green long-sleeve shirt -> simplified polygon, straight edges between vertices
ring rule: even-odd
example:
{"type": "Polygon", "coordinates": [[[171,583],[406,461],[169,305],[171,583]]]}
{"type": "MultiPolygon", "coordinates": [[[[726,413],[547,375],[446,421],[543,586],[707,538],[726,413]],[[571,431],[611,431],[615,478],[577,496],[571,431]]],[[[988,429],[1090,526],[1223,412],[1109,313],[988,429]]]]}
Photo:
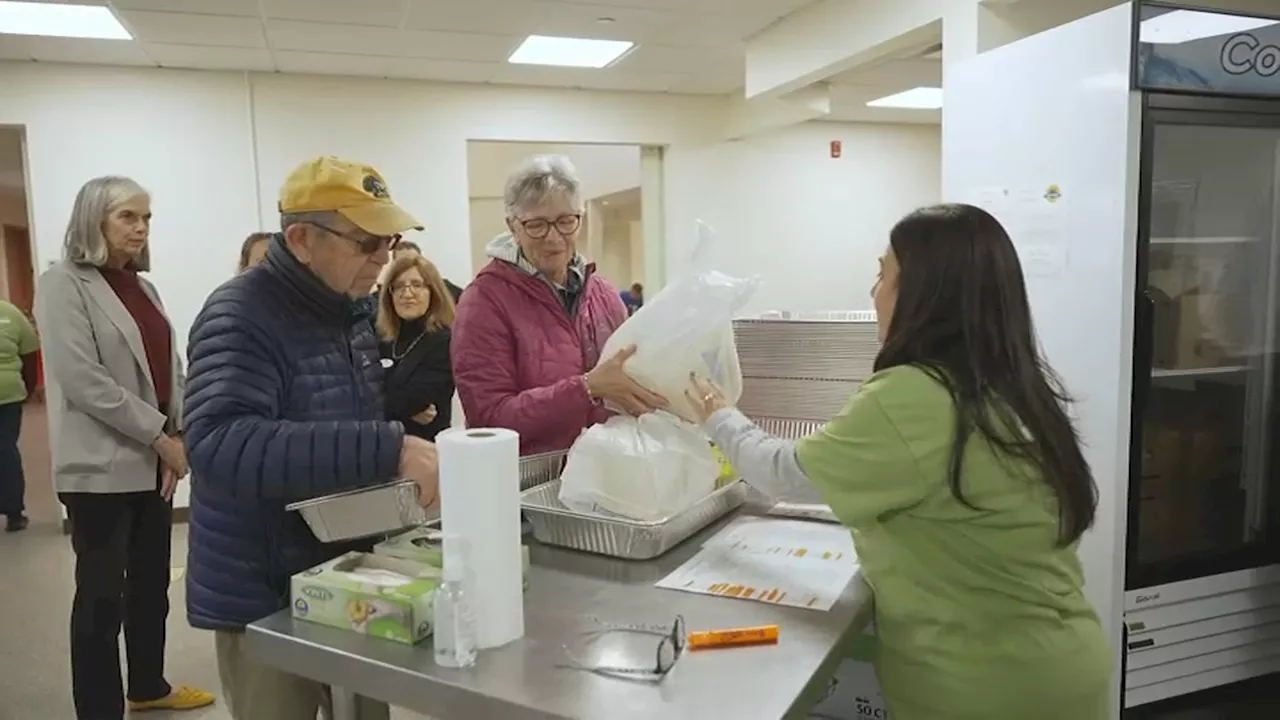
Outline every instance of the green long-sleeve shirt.
{"type": "Polygon", "coordinates": [[[709,433],[747,481],[765,491],[781,495],[797,483],[813,483],[839,519],[852,529],[862,570],[876,597],[876,626],[881,648],[876,668],[894,720],[1101,720],[1115,715],[1109,695],[1113,657],[1095,611],[1083,592],[1083,571],[1074,547],[1058,548],[1058,506],[1052,489],[1030,466],[1000,455],[976,432],[967,445],[962,476],[966,499],[982,510],[974,510],[957,501],[946,484],[955,420],[954,404],[944,387],[917,367],[895,367],[873,375],[824,429],[795,443],[769,437],[736,411],[720,411],[707,422],[709,433]]]}

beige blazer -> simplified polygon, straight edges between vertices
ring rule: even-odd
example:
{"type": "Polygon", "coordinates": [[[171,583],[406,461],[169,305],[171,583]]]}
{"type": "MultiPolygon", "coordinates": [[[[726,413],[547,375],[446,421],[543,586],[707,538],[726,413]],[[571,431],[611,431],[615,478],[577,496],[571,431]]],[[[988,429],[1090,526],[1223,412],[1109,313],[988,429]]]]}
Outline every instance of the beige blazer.
{"type": "MultiPolygon", "coordinates": [[[[159,457],[151,445],[162,432],[176,432],[181,426],[184,380],[176,337],[173,341],[173,397],[168,417],[160,411],[140,331],[132,316],[96,268],[61,261],[42,274],[37,286],[35,311],[41,340],[47,390],[54,486],[58,492],[118,493],[155,490],[159,457]]],[[[143,278],[143,288],[164,313],[155,288],[143,278]]]]}

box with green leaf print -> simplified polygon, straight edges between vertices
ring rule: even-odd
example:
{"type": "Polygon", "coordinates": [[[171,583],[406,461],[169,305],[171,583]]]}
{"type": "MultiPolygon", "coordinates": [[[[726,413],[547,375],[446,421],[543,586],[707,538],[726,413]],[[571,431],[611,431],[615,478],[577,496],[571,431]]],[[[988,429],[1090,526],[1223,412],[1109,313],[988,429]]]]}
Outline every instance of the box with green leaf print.
{"type": "Polygon", "coordinates": [[[414,644],[431,635],[434,597],[441,580],[440,567],[400,558],[368,553],[350,552],[292,577],[291,583],[292,615],[296,618],[407,644],[414,644]]]}

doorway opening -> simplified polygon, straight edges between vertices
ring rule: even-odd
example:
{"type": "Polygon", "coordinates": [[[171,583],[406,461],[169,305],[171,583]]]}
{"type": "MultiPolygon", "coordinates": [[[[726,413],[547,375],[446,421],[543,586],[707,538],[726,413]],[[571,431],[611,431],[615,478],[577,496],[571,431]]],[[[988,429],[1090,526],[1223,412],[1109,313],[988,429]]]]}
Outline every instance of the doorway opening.
{"type": "MultiPolygon", "coordinates": [[[[35,268],[25,156],[25,136],[23,127],[0,126],[0,298],[19,308],[34,325],[35,268]]],[[[43,399],[43,374],[37,370],[37,390],[23,408],[19,446],[24,472],[26,514],[33,524],[54,524],[61,522],[62,512],[53,490],[47,413],[43,399]]],[[[40,364],[37,350],[37,369],[40,364]]]]}

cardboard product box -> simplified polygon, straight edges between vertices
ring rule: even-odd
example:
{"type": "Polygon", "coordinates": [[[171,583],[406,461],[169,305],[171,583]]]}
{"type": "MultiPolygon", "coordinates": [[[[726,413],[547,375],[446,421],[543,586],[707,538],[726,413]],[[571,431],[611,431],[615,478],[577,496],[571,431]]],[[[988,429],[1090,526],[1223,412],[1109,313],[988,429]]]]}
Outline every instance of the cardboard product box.
{"type": "Polygon", "coordinates": [[[1215,294],[1191,292],[1180,295],[1169,295],[1153,286],[1149,294],[1153,303],[1152,363],[1154,367],[1165,369],[1191,369],[1220,366],[1226,364],[1228,354],[1222,336],[1226,329],[1224,314],[1225,298],[1215,294]]]}
{"type": "MultiPolygon", "coordinates": [[[[444,556],[441,531],[429,528],[417,528],[388,539],[376,545],[373,549],[374,554],[404,559],[443,569],[444,556]]],[[[528,589],[530,566],[530,555],[528,545],[522,545],[523,584],[528,589]]]]}
{"type": "Polygon", "coordinates": [[[296,618],[411,645],[430,636],[435,591],[441,582],[441,570],[436,567],[399,558],[360,552],[350,552],[297,575],[291,579],[292,615],[296,618]]]}
{"type": "Polygon", "coordinates": [[[829,682],[827,696],[810,710],[809,717],[815,720],[861,720],[869,718],[889,720],[891,716],[880,688],[872,662],[846,658],[839,666],[834,677],[829,682]]]}

